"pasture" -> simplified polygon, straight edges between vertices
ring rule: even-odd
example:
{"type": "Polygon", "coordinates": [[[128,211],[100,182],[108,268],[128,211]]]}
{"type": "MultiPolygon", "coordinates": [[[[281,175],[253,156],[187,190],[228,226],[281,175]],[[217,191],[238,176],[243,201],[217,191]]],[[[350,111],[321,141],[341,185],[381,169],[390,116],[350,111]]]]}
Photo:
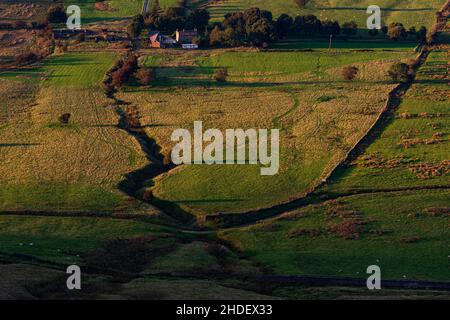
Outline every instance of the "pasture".
{"type": "Polygon", "coordinates": [[[133,87],[123,93],[120,98],[138,105],[146,130],[162,148],[164,154],[168,154],[173,144],[170,140],[171,132],[177,128],[191,129],[195,120],[203,120],[205,128],[281,128],[280,146],[281,150],[279,175],[271,177],[261,177],[257,165],[240,165],[182,166],[155,181],[154,193],[158,198],[174,202],[182,208],[197,215],[219,212],[242,211],[275,205],[303,193],[321,181],[372,123],[386,102],[387,93],[393,86],[386,77],[385,71],[391,62],[414,57],[414,52],[404,50],[363,52],[348,50],[319,50],[312,52],[238,52],[217,50],[210,52],[200,51],[193,53],[166,53],[162,56],[153,53],[145,62],[150,66],[157,66],[158,82],[148,92],[133,87]],[[358,79],[352,82],[342,80],[340,73],[341,67],[354,64],[361,70],[358,79]],[[212,78],[214,70],[219,67],[228,67],[230,76],[225,84],[217,84],[212,78]]]}
{"type": "MultiPolygon", "coordinates": [[[[73,4],[79,6],[81,10],[81,15],[82,23],[87,23],[108,20],[122,19],[134,16],[141,13],[143,5],[143,0],[113,0],[107,1],[108,7],[104,10],[98,10],[94,5],[99,1],[93,0],[65,0],[64,2],[66,6],[73,4]]],[[[159,2],[161,7],[171,6],[175,4],[177,0],[160,0],[159,2]]]]}
{"type": "Polygon", "coordinates": [[[380,265],[384,278],[395,279],[429,279],[446,281],[450,278],[448,256],[448,200],[450,195],[448,189],[426,191],[426,187],[448,186],[449,181],[448,114],[448,96],[446,66],[448,61],[448,45],[432,52],[425,65],[419,69],[416,81],[406,95],[388,126],[377,140],[351,165],[343,168],[332,178],[332,182],[319,189],[315,196],[332,195],[341,196],[337,199],[284,214],[280,218],[262,222],[254,226],[220,233],[222,237],[241,249],[250,257],[271,267],[276,273],[296,275],[327,275],[361,277],[365,275],[365,268],[372,264],[380,265]],[[347,223],[347,229],[332,228],[340,223],[347,223]],[[364,193],[353,197],[344,195],[356,191],[364,193]],[[420,191],[406,190],[419,186],[425,189],[420,191]],[[425,144],[425,139],[436,139],[425,144]]]}
{"type": "MultiPolygon", "coordinates": [[[[208,7],[214,19],[220,21],[226,13],[242,10],[253,7],[257,7],[271,11],[275,19],[283,13],[287,13],[292,16],[313,14],[322,20],[336,20],[342,23],[349,21],[355,21],[359,27],[365,29],[367,17],[366,10],[369,6],[374,4],[373,1],[363,0],[331,0],[327,1],[315,0],[310,0],[305,8],[299,8],[297,4],[292,0],[220,0],[222,1],[212,2],[208,7]]],[[[382,10],[382,22],[386,25],[392,22],[401,22],[407,27],[415,26],[419,27],[423,25],[431,27],[435,13],[443,4],[441,0],[408,0],[399,2],[390,0],[381,0],[376,3],[382,10]]]]}
{"type": "Polygon", "coordinates": [[[253,226],[223,232],[219,235],[245,252],[246,256],[267,266],[276,274],[289,275],[333,276],[361,278],[366,277],[366,268],[370,265],[379,265],[382,271],[383,279],[446,280],[450,278],[448,255],[448,242],[449,234],[446,216],[433,216],[425,210],[432,207],[444,207],[448,205],[448,191],[385,193],[347,197],[319,205],[311,206],[288,213],[278,219],[262,222],[253,226]],[[333,224],[338,225],[347,219],[357,219],[362,227],[343,234],[335,233],[331,227],[333,224]],[[355,239],[345,238],[357,234],[355,239]]]}
{"type": "Polygon", "coordinates": [[[20,69],[16,71],[0,74],[1,88],[9,98],[2,102],[2,111],[6,116],[1,133],[0,142],[1,171],[0,206],[2,210],[68,210],[79,211],[124,209],[134,205],[129,199],[117,191],[117,184],[123,179],[123,175],[142,166],[146,160],[138,144],[124,132],[116,127],[118,117],[111,108],[100,87],[100,83],[106,70],[111,66],[116,56],[107,53],[101,54],[69,54],[51,57],[32,69],[20,69]],[[70,125],[63,126],[59,124],[58,117],[64,113],[71,113],[70,125]],[[13,94],[8,89],[16,86],[22,89],[13,94]]]}
{"type": "Polygon", "coordinates": [[[371,190],[417,186],[449,186],[449,175],[450,171],[448,161],[450,159],[449,132],[450,127],[448,101],[448,90],[446,76],[446,68],[449,57],[448,50],[434,50],[430,55],[427,62],[418,72],[417,81],[408,92],[396,113],[396,117],[387,127],[382,134],[351,167],[338,173],[336,177],[336,182],[323,188],[324,192],[333,192],[337,193],[363,189],[371,190]]]}

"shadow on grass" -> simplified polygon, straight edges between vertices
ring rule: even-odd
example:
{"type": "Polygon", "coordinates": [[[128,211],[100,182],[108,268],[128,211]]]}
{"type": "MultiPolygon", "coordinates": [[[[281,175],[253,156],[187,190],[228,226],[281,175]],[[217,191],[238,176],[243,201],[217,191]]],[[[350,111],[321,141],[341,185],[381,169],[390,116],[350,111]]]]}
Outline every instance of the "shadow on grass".
{"type": "MultiPolygon", "coordinates": [[[[400,12],[411,12],[430,11],[435,11],[435,9],[433,8],[379,8],[383,11],[400,12]]],[[[318,7],[315,9],[330,11],[339,10],[346,11],[344,10],[359,11],[364,11],[364,13],[367,9],[367,7],[347,7],[341,6],[343,7],[318,7]]]]}
{"type": "Polygon", "coordinates": [[[39,143],[0,143],[0,148],[9,147],[28,147],[42,145],[39,143]]]}

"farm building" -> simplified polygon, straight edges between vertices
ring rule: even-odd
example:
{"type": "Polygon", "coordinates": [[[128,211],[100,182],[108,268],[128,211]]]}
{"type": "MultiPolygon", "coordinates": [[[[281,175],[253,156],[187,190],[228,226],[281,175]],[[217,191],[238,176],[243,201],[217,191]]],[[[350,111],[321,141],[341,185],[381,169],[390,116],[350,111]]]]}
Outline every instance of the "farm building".
{"type": "Polygon", "coordinates": [[[149,35],[150,42],[150,46],[153,48],[164,48],[173,47],[176,43],[177,42],[173,39],[160,33],[159,31],[151,31],[149,35]]]}
{"type": "Polygon", "coordinates": [[[195,30],[181,30],[183,31],[176,30],[176,42],[180,44],[192,44],[195,37],[196,38],[198,35],[197,29],[193,29],[195,30]]]}

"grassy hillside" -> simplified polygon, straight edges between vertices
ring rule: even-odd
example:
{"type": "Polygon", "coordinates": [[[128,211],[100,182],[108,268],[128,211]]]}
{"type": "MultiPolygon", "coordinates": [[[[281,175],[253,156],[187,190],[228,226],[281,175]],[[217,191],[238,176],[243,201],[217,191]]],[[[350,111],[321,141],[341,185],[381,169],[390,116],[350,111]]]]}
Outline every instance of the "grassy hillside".
{"type": "Polygon", "coordinates": [[[116,56],[110,54],[67,54],[47,59],[37,67],[0,74],[0,89],[8,98],[3,101],[3,113],[8,115],[4,120],[0,138],[0,156],[2,164],[0,171],[0,209],[5,210],[19,210],[24,209],[37,210],[103,210],[116,209],[128,206],[127,198],[117,192],[116,186],[124,174],[143,165],[145,158],[136,142],[125,133],[116,127],[117,117],[114,111],[107,107],[110,102],[105,98],[99,86],[105,72],[111,65],[116,56]],[[61,126],[58,121],[60,114],[71,113],[71,120],[69,126],[61,126]],[[13,94],[9,94],[9,88],[17,86],[23,89],[13,94]]]}
{"type": "Polygon", "coordinates": [[[447,92],[446,68],[449,57],[448,51],[444,49],[433,51],[430,55],[426,64],[419,72],[417,77],[418,81],[412,87],[405,97],[402,104],[396,113],[396,119],[390,123],[379,139],[368,148],[365,154],[361,157],[349,168],[339,173],[336,177],[337,182],[324,188],[324,192],[347,192],[352,190],[365,189],[373,190],[417,186],[424,186],[449,185],[450,160],[449,135],[450,125],[447,92]]]}
{"type": "MultiPolygon", "coordinates": [[[[82,22],[86,23],[98,21],[103,20],[108,20],[119,19],[134,16],[141,13],[143,5],[143,0],[111,0],[107,1],[109,6],[109,10],[104,11],[98,10],[95,7],[96,0],[79,0],[75,1],[71,0],[65,0],[64,2],[66,6],[73,4],[78,5],[81,9],[81,14],[82,22]]],[[[159,2],[161,7],[170,6],[175,4],[177,0],[160,0],[159,2]]]]}
{"type": "Polygon", "coordinates": [[[311,206],[291,213],[275,221],[260,223],[255,226],[222,233],[222,237],[230,241],[243,250],[247,256],[271,268],[275,274],[292,275],[323,275],[330,276],[365,277],[367,265],[379,265],[382,271],[383,279],[407,279],[448,280],[450,277],[448,257],[448,241],[449,235],[446,216],[433,216],[425,210],[431,207],[444,207],[448,205],[448,192],[438,191],[363,195],[343,198],[338,201],[332,201],[323,205],[311,206]],[[347,226],[342,234],[329,228],[339,224],[347,226]],[[361,225],[353,229],[350,225],[349,219],[355,220],[361,225]],[[356,235],[357,239],[345,239],[356,235]]]}
{"type": "MultiPolygon", "coordinates": [[[[374,4],[373,1],[363,0],[310,0],[305,8],[300,8],[295,4],[294,0],[221,0],[223,1],[213,2],[209,7],[210,12],[215,20],[221,20],[226,13],[239,10],[244,10],[251,7],[259,7],[271,11],[276,18],[283,13],[287,13],[293,16],[300,15],[314,14],[322,20],[325,19],[336,20],[342,23],[348,21],[355,20],[360,28],[366,28],[366,21],[368,16],[366,12],[367,7],[374,4]]],[[[431,26],[435,13],[442,5],[444,1],[438,0],[408,0],[404,1],[392,0],[381,0],[376,3],[382,10],[382,17],[384,25],[393,22],[400,22],[409,27],[414,26],[418,27],[422,25],[431,26]]]]}
{"type": "Polygon", "coordinates": [[[373,264],[380,265],[384,279],[423,279],[450,280],[448,253],[450,234],[448,227],[449,201],[449,189],[430,190],[426,187],[449,186],[449,167],[447,81],[446,67],[448,59],[448,46],[443,46],[431,53],[425,65],[419,70],[416,82],[408,92],[390,123],[377,140],[353,163],[336,174],[333,178],[334,182],[318,190],[317,196],[330,195],[338,196],[337,200],[330,201],[285,214],[279,219],[268,221],[249,227],[221,233],[223,237],[240,248],[250,257],[271,267],[275,273],[298,275],[326,275],[363,277],[367,266],[373,264]],[[356,191],[363,194],[353,196],[339,196],[356,191]],[[426,188],[417,192],[416,187],[426,188]]]}
{"type": "Polygon", "coordinates": [[[385,70],[394,61],[413,57],[413,53],[404,50],[363,52],[344,50],[327,51],[318,50],[314,52],[241,52],[221,51],[189,53],[175,53],[159,57],[154,54],[147,61],[148,65],[159,66],[157,87],[148,92],[137,90],[125,93],[121,98],[139,105],[141,115],[150,136],[154,137],[166,155],[171,148],[170,133],[176,128],[191,128],[194,120],[203,120],[205,128],[281,128],[280,174],[272,177],[260,177],[259,166],[219,166],[184,166],[157,180],[155,194],[163,199],[172,201],[186,209],[199,214],[228,211],[237,211],[270,206],[285,201],[305,191],[320,181],[359,138],[374,120],[386,101],[387,94],[393,85],[387,81],[385,70]],[[340,71],[343,66],[352,64],[360,68],[359,79],[351,83],[341,80],[340,71]],[[228,67],[230,75],[227,83],[219,85],[211,79],[216,67],[228,67]],[[176,90],[165,90],[177,86],[176,90]]]}

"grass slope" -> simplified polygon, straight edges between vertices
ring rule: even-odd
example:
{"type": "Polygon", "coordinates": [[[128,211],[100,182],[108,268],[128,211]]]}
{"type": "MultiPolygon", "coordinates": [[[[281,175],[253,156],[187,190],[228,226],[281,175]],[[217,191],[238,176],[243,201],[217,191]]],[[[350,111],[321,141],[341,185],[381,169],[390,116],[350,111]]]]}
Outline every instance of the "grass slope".
{"type": "Polygon", "coordinates": [[[292,275],[366,277],[366,268],[370,265],[380,265],[383,279],[412,279],[449,281],[450,277],[448,257],[449,235],[446,216],[434,217],[426,214],[424,209],[431,207],[445,207],[448,203],[448,192],[434,191],[390,194],[376,194],[369,196],[364,195],[349,197],[336,202],[331,202],[325,205],[309,207],[290,214],[284,219],[259,224],[255,226],[222,233],[222,237],[232,242],[244,251],[246,256],[270,267],[275,274],[292,275]],[[344,211],[356,211],[360,219],[369,221],[359,240],[348,240],[326,231],[329,224],[337,223],[340,219],[332,215],[333,209],[339,206],[344,207],[344,211]],[[416,243],[407,243],[412,237],[419,237],[416,243]],[[322,232],[316,236],[307,232],[322,232]]]}
{"type": "Polygon", "coordinates": [[[158,81],[155,88],[148,92],[136,89],[126,93],[121,98],[139,105],[143,121],[149,133],[163,147],[163,152],[167,154],[173,144],[169,139],[172,131],[177,128],[191,128],[194,120],[203,120],[205,128],[281,128],[280,174],[272,177],[260,177],[259,166],[241,165],[184,166],[156,181],[155,193],[158,197],[174,202],[186,209],[199,214],[228,211],[237,211],[274,205],[306,190],[322,179],[371,124],[383,106],[392,84],[386,82],[385,69],[391,63],[414,55],[404,50],[362,52],[347,50],[318,50],[314,52],[234,52],[217,50],[212,52],[174,53],[159,58],[155,53],[147,61],[148,65],[157,66],[158,81]],[[360,75],[357,81],[351,83],[341,80],[340,71],[342,66],[356,64],[360,69],[360,75]],[[229,67],[230,76],[227,83],[220,85],[211,79],[215,67],[229,67]],[[177,90],[164,90],[176,86],[177,90]]]}
{"type": "MultiPolygon", "coordinates": [[[[257,7],[271,11],[276,18],[283,13],[287,13],[292,16],[313,14],[317,16],[322,20],[328,19],[332,20],[336,20],[342,23],[353,20],[356,21],[360,28],[365,28],[367,19],[369,15],[365,13],[368,6],[373,5],[373,1],[363,0],[331,0],[325,1],[315,0],[311,0],[305,8],[300,9],[293,0],[223,0],[216,2],[212,2],[209,8],[212,15],[215,20],[221,20],[226,13],[253,7],[257,7]]],[[[443,0],[408,0],[404,1],[392,0],[381,0],[376,3],[382,10],[382,20],[384,24],[388,24],[392,22],[402,22],[406,27],[414,26],[418,27],[422,25],[431,26],[435,13],[443,4],[443,0]]]]}
{"type": "Polygon", "coordinates": [[[146,160],[136,142],[125,133],[116,127],[117,117],[113,110],[106,107],[109,103],[104,96],[99,85],[104,74],[116,57],[111,54],[67,54],[46,59],[40,66],[30,70],[21,70],[0,75],[1,82],[0,91],[9,92],[9,88],[17,85],[26,89],[9,96],[4,102],[3,108],[8,116],[1,133],[0,144],[1,172],[0,205],[1,210],[80,210],[107,210],[124,208],[130,205],[126,197],[117,192],[117,184],[125,173],[139,168],[146,160]],[[58,117],[68,111],[72,116],[69,126],[59,126],[58,117]],[[28,100],[21,100],[25,96],[28,100]]]}

